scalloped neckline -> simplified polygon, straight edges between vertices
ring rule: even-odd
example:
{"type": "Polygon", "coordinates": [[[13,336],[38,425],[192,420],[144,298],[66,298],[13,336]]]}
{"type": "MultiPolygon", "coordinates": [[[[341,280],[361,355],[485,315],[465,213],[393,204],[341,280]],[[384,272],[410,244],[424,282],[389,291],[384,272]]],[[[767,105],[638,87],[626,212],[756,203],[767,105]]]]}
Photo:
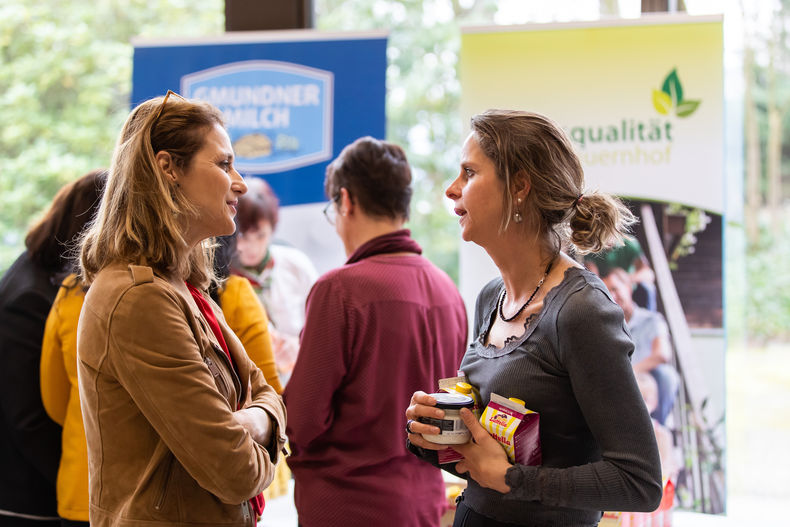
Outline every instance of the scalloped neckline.
{"type": "MultiPolygon", "coordinates": [[[[562,287],[568,282],[570,271],[586,271],[586,268],[570,266],[564,271],[562,280],[548,291],[543,300],[543,305],[540,310],[528,316],[524,324],[524,332],[520,335],[513,335],[506,338],[502,347],[497,347],[493,344],[484,344],[483,339],[489,334],[494,322],[493,317],[496,313],[496,302],[493,309],[489,309],[486,314],[487,326],[486,331],[481,333],[475,342],[479,347],[479,351],[486,352],[480,354],[486,356],[501,356],[511,352],[527,340],[534,330],[539,324],[549,305],[553,302],[554,298],[562,287]]],[[[498,289],[496,299],[501,294],[501,290],[505,287],[503,282],[498,289]]]]}

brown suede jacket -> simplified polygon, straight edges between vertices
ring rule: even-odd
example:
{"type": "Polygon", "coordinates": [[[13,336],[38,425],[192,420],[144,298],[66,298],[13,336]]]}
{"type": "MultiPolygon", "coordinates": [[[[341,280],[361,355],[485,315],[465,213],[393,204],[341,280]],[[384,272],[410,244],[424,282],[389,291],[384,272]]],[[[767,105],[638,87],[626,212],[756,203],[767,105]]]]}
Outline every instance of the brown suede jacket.
{"type": "Polygon", "coordinates": [[[247,356],[238,338],[229,329],[220,310],[209,298],[238,371],[236,375],[202,315],[164,280],[155,275],[150,267],[118,265],[101,270],[87,294],[78,325],[78,369],[80,397],[88,447],[90,498],[90,521],[92,526],[254,526],[255,516],[247,500],[262,491],[272,480],[277,458],[285,443],[286,418],[282,400],[247,356]],[[258,445],[247,431],[233,419],[235,408],[255,406],[264,409],[272,418],[273,432],[271,445],[258,445]]]}

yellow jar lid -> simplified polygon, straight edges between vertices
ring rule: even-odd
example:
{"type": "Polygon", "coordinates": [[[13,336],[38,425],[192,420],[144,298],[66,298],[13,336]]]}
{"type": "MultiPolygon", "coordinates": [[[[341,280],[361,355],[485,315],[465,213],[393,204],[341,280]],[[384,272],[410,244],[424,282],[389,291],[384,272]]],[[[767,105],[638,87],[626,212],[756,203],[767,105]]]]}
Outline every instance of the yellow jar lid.
{"type": "Polygon", "coordinates": [[[525,406],[525,401],[522,400],[514,397],[510,397],[509,400],[518,404],[525,406]]]}
{"type": "Polygon", "coordinates": [[[471,393],[472,389],[472,387],[469,383],[463,382],[457,382],[456,385],[456,391],[466,394],[471,393]]]}

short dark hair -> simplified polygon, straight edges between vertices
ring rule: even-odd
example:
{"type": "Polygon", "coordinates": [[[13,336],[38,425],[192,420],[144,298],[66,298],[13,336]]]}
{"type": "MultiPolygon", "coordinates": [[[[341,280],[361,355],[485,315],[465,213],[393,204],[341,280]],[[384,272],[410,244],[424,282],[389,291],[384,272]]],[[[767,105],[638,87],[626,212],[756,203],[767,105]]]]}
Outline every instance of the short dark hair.
{"type": "Polygon", "coordinates": [[[96,169],[63,186],[56,194],[43,216],[27,233],[25,243],[31,261],[36,262],[53,275],[68,271],[73,259],[71,253],[78,236],[93,218],[98,207],[107,176],[107,169],[96,169]]]}
{"type": "Polygon", "coordinates": [[[335,199],[341,188],[346,188],[352,198],[356,200],[365,212],[373,216],[408,219],[412,194],[411,181],[411,170],[405,152],[398,145],[367,136],[358,139],[343,149],[340,154],[326,169],[325,191],[329,199],[335,199]]]}
{"type": "Polygon", "coordinates": [[[236,221],[239,232],[244,233],[257,228],[261,220],[267,220],[271,225],[273,231],[276,227],[279,217],[279,201],[268,183],[263,179],[256,177],[249,177],[244,179],[248,189],[246,194],[239,197],[236,221]]]}

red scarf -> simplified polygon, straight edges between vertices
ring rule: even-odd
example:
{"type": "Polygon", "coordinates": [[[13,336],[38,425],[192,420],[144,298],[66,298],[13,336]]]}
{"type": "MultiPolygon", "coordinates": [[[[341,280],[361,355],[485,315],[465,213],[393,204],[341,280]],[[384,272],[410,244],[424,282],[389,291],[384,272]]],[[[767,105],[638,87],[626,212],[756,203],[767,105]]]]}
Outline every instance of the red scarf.
{"type": "MultiPolygon", "coordinates": [[[[198,289],[187,282],[186,284],[198,307],[228,358],[232,367],[238,371],[230,353],[215,314],[211,308],[208,302],[198,289]]],[[[262,513],[265,507],[265,501],[262,493],[248,500],[258,518],[262,513]]]]}
{"type": "Polygon", "coordinates": [[[209,303],[196,287],[186,282],[188,288],[199,309],[206,320],[222,349],[225,353],[234,369],[237,369],[231,356],[217,319],[215,314],[211,308],[209,303]]]}

